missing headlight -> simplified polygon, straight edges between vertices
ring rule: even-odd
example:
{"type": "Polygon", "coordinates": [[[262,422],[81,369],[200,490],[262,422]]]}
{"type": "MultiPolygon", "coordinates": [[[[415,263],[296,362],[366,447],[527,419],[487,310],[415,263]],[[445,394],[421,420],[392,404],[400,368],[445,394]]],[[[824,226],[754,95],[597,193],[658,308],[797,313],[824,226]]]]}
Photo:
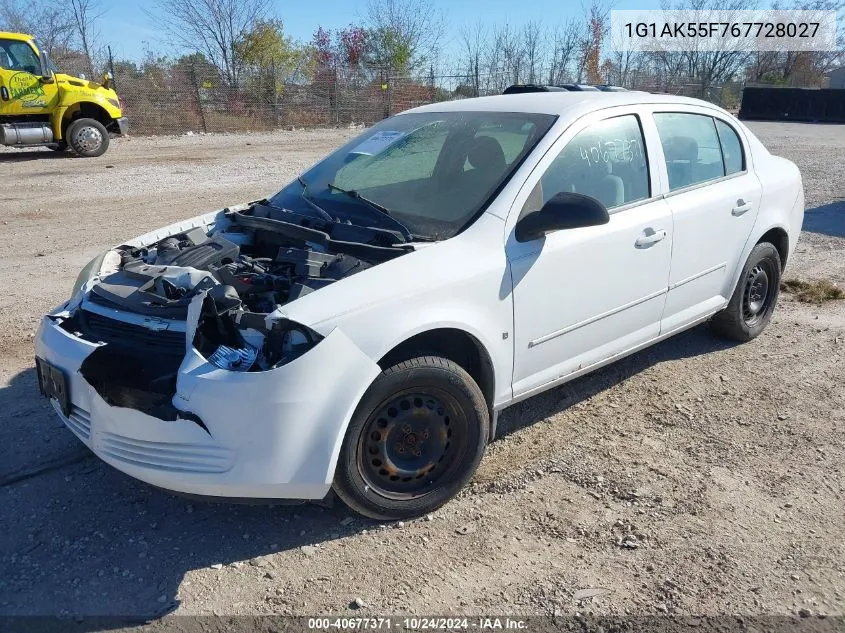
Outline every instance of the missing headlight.
{"type": "Polygon", "coordinates": [[[267,334],[262,351],[263,361],[270,367],[277,367],[294,360],[315,346],[323,337],[305,326],[286,319],[274,323],[273,327],[267,334]]]}
{"type": "Polygon", "coordinates": [[[307,327],[284,318],[269,321],[266,314],[250,312],[243,309],[239,301],[221,301],[230,295],[221,290],[212,298],[211,293],[204,299],[202,311],[193,342],[194,347],[215,367],[232,371],[264,371],[278,367],[294,360],[315,346],[324,337],[307,327]]]}

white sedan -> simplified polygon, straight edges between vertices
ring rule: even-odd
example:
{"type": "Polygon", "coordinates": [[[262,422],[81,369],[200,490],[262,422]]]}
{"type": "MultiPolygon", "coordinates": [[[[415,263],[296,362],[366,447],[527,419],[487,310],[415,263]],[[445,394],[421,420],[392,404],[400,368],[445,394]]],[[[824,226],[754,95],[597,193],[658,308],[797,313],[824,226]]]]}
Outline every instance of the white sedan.
{"type": "Polygon", "coordinates": [[[746,342],[761,333],[773,316],[782,269],[796,246],[804,211],[802,180],[796,165],[770,154],[742,123],[712,104],[663,94],[551,92],[470,99],[421,107],[383,121],[334,152],[270,198],[201,216],[141,236],[100,255],[82,271],[69,301],[44,317],[36,340],[39,386],[71,431],[105,462],[141,480],[171,490],[220,498],[321,499],[333,489],[352,509],[376,519],[406,518],[429,512],[453,497],[475,473],[502,409],[707,320],[720,335],[746,342]]]}

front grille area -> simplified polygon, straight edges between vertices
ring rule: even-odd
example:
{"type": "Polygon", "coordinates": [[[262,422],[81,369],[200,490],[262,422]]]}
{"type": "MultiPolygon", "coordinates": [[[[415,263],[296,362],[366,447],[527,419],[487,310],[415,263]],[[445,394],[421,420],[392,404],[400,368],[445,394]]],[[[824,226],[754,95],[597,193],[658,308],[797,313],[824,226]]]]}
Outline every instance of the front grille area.
{"type": "Polygon", "coordinates": [[[126,344],[138,345],[151,348],[151,351],[157,351],[167,353],[184,353],[185,347],[185,333],[177,331],[154,331],[141,326],[128,323],[107,317],[83,309],[79,313],[79,326],[88,339],[107,343],[126,344]]]}
{"type": "Polygon", "coordinates": [[[91,425],[90,416],[88,412],[74,405],[71,405],[69,416],[65,417],[57,401],[53,400],[52,403],[54,408],[67,427],[80,439],[86,442],[90,439],[90,427],[91,425]]]}
{"type": "Polygon", "coordinates": [[[234,455],[233,451],[222,447],[197,444],[154,442],[125,437],[107,432],[103,432],[101,450],[103,454],[117,461],[127,464],[152,469],[173,472],[198,473],[220,473],[228,471],[232,467],[234,455]]]}

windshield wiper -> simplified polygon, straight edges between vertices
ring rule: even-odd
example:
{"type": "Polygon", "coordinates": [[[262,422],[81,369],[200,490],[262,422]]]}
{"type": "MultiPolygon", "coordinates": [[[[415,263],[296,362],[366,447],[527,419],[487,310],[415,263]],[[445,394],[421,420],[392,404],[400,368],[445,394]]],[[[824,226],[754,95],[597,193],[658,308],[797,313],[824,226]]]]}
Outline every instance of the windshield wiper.
{"type": "Polygon", "coordinates": [[[327,212],[316,204],[309,194],[307,194],[308,185],[300,175],[296,178],[303,188],[302,197],[306,202],[326,220],[330,222],[335,222],[336,220],[327,212]]]}
{"type": "Polygon", "coordinates": [[[332,190],[337,191],[363,203],[380,212],[388,216],[392,217],[391,211],[382,205],[363,196],[356,190],[346,190],[332,183],[328,183],[327,187],[332,190]]]}
{"type": "Polygon", "coordinates": [[[328,183],[327,187],[331,190],[337,191],[350,197],[358,201],[388,217],[392,223],[400,228],[406,242],[426,239],[415,235],[402,223],[393,216],[390,210],[378,203],[363,196],[356,190],[346,190],[332,183],[328,183]]]}

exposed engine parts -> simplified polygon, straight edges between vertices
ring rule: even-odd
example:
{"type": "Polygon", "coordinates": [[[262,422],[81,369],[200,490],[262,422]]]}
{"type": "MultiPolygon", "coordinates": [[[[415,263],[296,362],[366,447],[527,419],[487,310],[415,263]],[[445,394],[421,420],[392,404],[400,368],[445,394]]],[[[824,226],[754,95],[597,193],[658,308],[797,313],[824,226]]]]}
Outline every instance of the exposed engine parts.
{"type": "Polygon", "coordinates": [[[322,337],[307,327],[284,318],[280,306],[407,250],[395,245],[396,234],[386,230],[340,225],[336,229],[309,222],[298,223],[294,214],[257,205],[244,212],[229,212],[214,229],[193,228],[164,238],[145,247],[122,246],[112,251],[115,267],[92,286],[81,307],[62,327],[91,341],[103,343],[83,369],[87,380],[111,403],[151,412],[163,419],[174,419],[167,396],[173,393],[176,372],[186,352],[186,332],[193,332],[190,344],[214,366],[231,371],[263,371],[289,362],[317,344],[322,337]],[[121,363],[131,366],[133,357],[151,370],[139,373],[116,367],[121,363]],[[139,361],[153,353],[159,360],[157,365],[139,361]],[[190,309],[200,311],[189,318],[190,309]]]}
{"type": "Polygon", "coordinates": [[[235,294],[249,310],[256,312],[272,312],[276,307],[349,275],[369,267],[367,263],[349,255],[325,253],[308,247],[281,246],[265,239],[256,246],[238,245],[223,235],[216,235],[204,240],[200,236],[187,234],[167,238],[145,251],[125,253],[124,272],[128,275],[148,277],[151,282],[138,287],[146,293],[146,299],[155,303],[157,294],[162,308],[196,295],[197,283],[181,274],[174,275],[178,269],[190,268],[209,272],[217,282],[234,289],[235,294]],[[186,279],[187,284],[178,283],[179,278],[186,279]]]}

